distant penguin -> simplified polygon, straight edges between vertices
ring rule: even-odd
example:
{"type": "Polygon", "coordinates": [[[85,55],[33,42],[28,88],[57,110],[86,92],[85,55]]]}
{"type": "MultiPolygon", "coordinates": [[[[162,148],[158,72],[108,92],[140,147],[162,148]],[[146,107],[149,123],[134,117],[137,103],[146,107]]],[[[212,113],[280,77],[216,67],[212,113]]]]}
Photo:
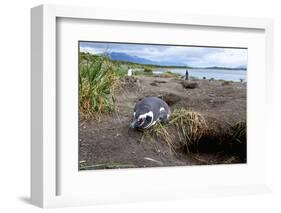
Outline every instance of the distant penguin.
{"type": "Polygon", "coordinates": [[[132,69],[129,68],[128,70],[128,74],[126,75],[131,76],[132,76],[132,69]]]}
{"type": "Polygon", "coordinates": [[[156,97],[146,97],[136,103],[134,110],[133,122],[130,125],[131,128],[145,129],[151,127],[159,121],[164,122],[168,120],[171,113],[171,111],[167,103],[161,99],[156,97]]]}

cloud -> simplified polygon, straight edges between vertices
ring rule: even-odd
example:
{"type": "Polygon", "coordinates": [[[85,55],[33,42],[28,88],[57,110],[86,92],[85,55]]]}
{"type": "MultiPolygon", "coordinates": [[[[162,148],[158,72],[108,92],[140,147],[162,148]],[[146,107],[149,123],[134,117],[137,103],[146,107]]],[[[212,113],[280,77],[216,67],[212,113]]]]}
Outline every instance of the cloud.
{"type": "Polygon", "coordinates": [[[231,48],[202,47],[181,46],[159,45],[130,44],[120,43],[110,43],[88,42],[80,42],[80,51],[85,52],[89,52],[95,54],[101,54],[107,52],[119,52],[128,54],[132,56],[137,56],[143,58],[161,63],[172,63],[193,66],[199,67],[214,66],[230,67],[247,66],[247,49],[231,48]]]}
{"type": "Polygon", "coordinates": [[[242,65],[245,66],[247,65],[247,50],[243,49],[236,49],[224,48],[223,51],[219,52],[215,52],[211,54],[207,54],[203,56],[203,60],[210,64],[216,64],[216,66],[235,67],[242,65]]]}

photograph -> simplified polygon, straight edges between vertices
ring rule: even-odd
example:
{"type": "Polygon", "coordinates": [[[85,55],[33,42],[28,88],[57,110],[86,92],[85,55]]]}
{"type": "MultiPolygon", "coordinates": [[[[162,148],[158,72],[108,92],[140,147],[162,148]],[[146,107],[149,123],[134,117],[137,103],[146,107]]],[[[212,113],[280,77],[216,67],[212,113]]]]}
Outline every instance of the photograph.
{"type": "Polygon", "coordinates": [[[248,51],[247,47],[228,47],[178,44],[136,43],[97,41],[78,41],[78,49],[79,107],[79,138],[78,145],[79,149],[78,158],[79,171],[109,169],[127,169],[184,166],[215,165],[222,164],[226,165],[247,163],[247,55],[248,51]]]}

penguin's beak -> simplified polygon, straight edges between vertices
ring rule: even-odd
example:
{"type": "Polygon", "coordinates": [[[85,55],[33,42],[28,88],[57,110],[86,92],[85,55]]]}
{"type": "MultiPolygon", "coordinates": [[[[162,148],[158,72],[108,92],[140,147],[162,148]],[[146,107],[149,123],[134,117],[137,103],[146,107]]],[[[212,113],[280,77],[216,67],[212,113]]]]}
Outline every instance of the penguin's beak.
{"type": "Polygon", "coordinates": [[[136,127],[136,123],[139,121],[135,120],[130,124],[129,128],[130,127],[131,128],[135,128],[136,127]]]}

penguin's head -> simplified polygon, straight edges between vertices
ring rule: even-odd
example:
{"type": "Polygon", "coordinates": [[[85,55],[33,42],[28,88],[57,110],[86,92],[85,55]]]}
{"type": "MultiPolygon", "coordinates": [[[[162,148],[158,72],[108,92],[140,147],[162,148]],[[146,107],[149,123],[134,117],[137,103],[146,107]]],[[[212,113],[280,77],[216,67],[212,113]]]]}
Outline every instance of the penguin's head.
{"type": "Polygon", "coordinates": [[[153,120],[153,112],[150,110],[146,108],[142,108],[144,109],[136,110],[138,111],[134,112],[134,117],[132,123],[130,124],[130,128],[133,128],[144,129],[148,127],[152,124],[153,120]]]}

